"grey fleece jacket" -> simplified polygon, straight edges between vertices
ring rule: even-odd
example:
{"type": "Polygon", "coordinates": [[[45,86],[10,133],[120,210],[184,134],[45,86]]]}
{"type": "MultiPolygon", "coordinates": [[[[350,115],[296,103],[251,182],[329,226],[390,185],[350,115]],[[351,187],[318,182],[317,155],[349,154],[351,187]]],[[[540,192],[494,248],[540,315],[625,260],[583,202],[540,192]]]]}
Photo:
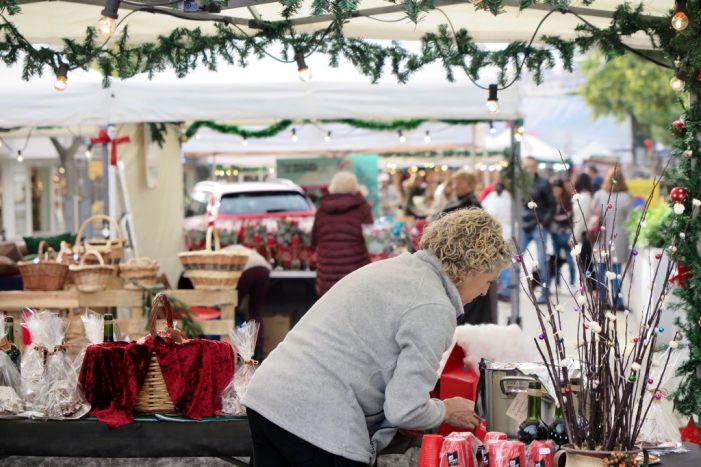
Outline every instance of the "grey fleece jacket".
{"type": "Polygon", "coordinates": [[[359,462],[373,462],[376,454],[388,444],[398,428],[425,430],[439,425],[446,415],[443,401],[429,398],[429,392],[435,385],[441,357],[451,344],[457,317],[464,310],[456,287],[441,270],[437,259],[427,252],[419,251],[368,265],[343,278],[313,306],[255,373],[242,403],[277,425],[323,450],[359,462]]]}

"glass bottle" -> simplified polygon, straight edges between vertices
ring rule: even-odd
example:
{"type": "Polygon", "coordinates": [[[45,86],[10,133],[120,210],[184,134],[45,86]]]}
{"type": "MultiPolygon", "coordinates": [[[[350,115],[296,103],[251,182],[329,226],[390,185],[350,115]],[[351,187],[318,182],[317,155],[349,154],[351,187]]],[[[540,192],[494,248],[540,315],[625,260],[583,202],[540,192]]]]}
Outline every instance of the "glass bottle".
{"type": "Polygon", "coordinates": [[[12,316],[8,316],[4,318],[5,323],[6,335],[7,343],[10,345],[4,350],[8,355],[13,363],[16,367],[19,372],[21,369],[21,353],[19,349],[15,344],[14,329],[14,320],[12,316]]]}
{"type": "Polygon", "coordinates": [[[559,449],[560,447],[569,443],[569,439],[564,420],[561,407],[557,405],[553,422],[549,425],[549,438],[554,442],[556,449],[559,449]]]}
{"type": "Polygon", "coordinates": [[[103,342],[107,343],[114,342],[114,337],[113,316],[110,314],[104,314],[104,333],[103,342]]]}
{"type": "Polygon", "coordinates": [[[518,440],[525,444],[529,444],[534,440],[545,440],[548,436],[548,428],[541,418],[541,383],[538,381],[530,381],[528,387],[528,417],[520,424],[518,432],[518,440]]]}

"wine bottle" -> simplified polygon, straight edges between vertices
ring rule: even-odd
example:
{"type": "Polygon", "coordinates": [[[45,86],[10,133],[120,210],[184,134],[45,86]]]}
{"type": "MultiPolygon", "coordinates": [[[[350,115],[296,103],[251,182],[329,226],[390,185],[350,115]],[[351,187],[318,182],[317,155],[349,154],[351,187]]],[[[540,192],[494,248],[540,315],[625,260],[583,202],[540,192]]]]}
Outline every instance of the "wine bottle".
{"type": "Polygon", "coordinates": [[[549,427],[549,437],[555,444],[556,449],[559,449],[560,447],[569,443],[568,433],[567,432],[562,413],[562,410],[560,406],[556,407],[555,416],[553,421],[549,427]]]}
{"type": "Polygon", "coordinates": [[[110,314],[105,314],[103,320],[104,318],[104,333],[103,342],[107,343],[110,342],[114,342],[114,337],[113,316],[110,314]]]}
{"type": "Polygon", "coordinates": [[[21,369],[21,353],[19,349],[15,344],[14,331],[14,320],[12,316],[8,316],[4,318],[5,324],[7,344],[6,352],[19,372],[21,369]]]}
{"type": "Polygon", "coordinates": [[[534,440],[545,440],[548,436],[548,429],[541,417],[541,383],[538,381],[530,381],[528,387],[528,415],[525,421],[519,426],[518,435],[518,440],[525,444],[529,444],[534,440]]]}

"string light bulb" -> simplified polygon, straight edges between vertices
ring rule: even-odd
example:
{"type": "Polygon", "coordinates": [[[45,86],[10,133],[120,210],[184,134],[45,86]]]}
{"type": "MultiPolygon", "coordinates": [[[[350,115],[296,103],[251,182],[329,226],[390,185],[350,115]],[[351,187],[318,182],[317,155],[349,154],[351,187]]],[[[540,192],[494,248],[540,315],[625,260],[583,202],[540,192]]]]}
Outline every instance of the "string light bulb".
{"type": "Polygon", "coordinates": [[[493,135],[494,134],[496,133],[496,129],[494,125],[494,122],[490,120],[489,123],[489,133],[493,135]]]}
{"type": "Polygon", "coordinates": [[[426,130],[424,138],[424,142],[427,144],[431,143],[431,139],[430,132],[429,130],[426,130]]]}
{"type": "Polygon", "coordinates": [[[330,143],[332,138],[332,133],[331,131],[327,131],[327,133],[324,138],[324,139],[326,143],[330,143]]]}
{"type": "Polygon", "coordinates": [[[91,145],[90,145],[86,148],[85,153],[85,158],[89,160],[90,158],[91,160],[92,154],[91,145]]]}
{"type": "Polygon", "coordinates": [[[497,113],[499,110],[497,91],[498,89],[497,84],[489,84],[489,92],[488,99],[486,105],[488,113],[497,113]]]}
{"type": "Polygon", "coordinates": [[[67,81],[68,65],[64,63],[61,63],[56,71],[56,79],[54,83],[54,89],[58,91],[64,91],[67,87],[67,81]]]}
{"type": "Polygon", "coordinates": [[[404,135],[402,130],[398,130],[398,134],[399,142],[400,144],[404,144],[406,141],[406,136],[404,135]]]}
{"type": "Polygon", "coordinates": [[[297,64],[298,68],[299,78],[301,81],[306,82],[310,81],[312,78],[311,70],[310,70],[305,61],[304,53],[298,52],[295,55],[295,60],[297,64]]]}
{"type": "Polygon", "coordinates": [[[16,159],[18,163],[22,163],[24,159],[23,155],[21,150],[18,150],[17,153],[17,157],[16,159]]]}
{"type": "Polygon", "coordinates": [[[101,13],[102,17],[97,24],[97,31],[99,35],[106,38],[111,36],[116,31],[116,21],[118,18],[118,12],[120,4],[120,0],[106,0],[105,6],[101,13]]]}
{"type": "Polygon", "coordinates": [[[297,132],[295,128],[294,127],[291,131],[291,140],[294,142],[298,142],[299,138],[297,134],[297,132]]]}
{"type": "Polygon", "coordinates": [[[675,0],[675,8],[671,23],[673,28],[677,31],[682,31],[688,27],[689,19],[686,10],[686,0],[675,0]]]}
{"type": "Polygon", "coordinates": [[[670,81],[670,85],[673,90],[677,92],[683,91],[685,87],[685,83],[687,76],[682,70],[674,75],[670,81]]]}
{"type": "Polygon", "coordinates": [[[241,143],[243,147],[244,145],[244,147],[248,145],[248,140],[247,136],[244,135],[242,140],[241,143]]]}

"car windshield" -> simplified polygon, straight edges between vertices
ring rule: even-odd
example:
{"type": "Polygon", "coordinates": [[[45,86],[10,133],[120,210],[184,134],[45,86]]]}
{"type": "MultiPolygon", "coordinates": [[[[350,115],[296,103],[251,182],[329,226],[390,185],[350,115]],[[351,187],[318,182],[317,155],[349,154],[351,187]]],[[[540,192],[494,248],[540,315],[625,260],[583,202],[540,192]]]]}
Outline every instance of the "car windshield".
{"type": "Polygon", "coordinates": [[[307,199],[303,194],[293,191],[275,191],[267,192],[263,191],[261,192],[255,192],[233,193],[227,194],[222,197],[219,209],[219,214],[248,214],[269,213],[299,211],[306,211],[312,209],[307,199]]]}

